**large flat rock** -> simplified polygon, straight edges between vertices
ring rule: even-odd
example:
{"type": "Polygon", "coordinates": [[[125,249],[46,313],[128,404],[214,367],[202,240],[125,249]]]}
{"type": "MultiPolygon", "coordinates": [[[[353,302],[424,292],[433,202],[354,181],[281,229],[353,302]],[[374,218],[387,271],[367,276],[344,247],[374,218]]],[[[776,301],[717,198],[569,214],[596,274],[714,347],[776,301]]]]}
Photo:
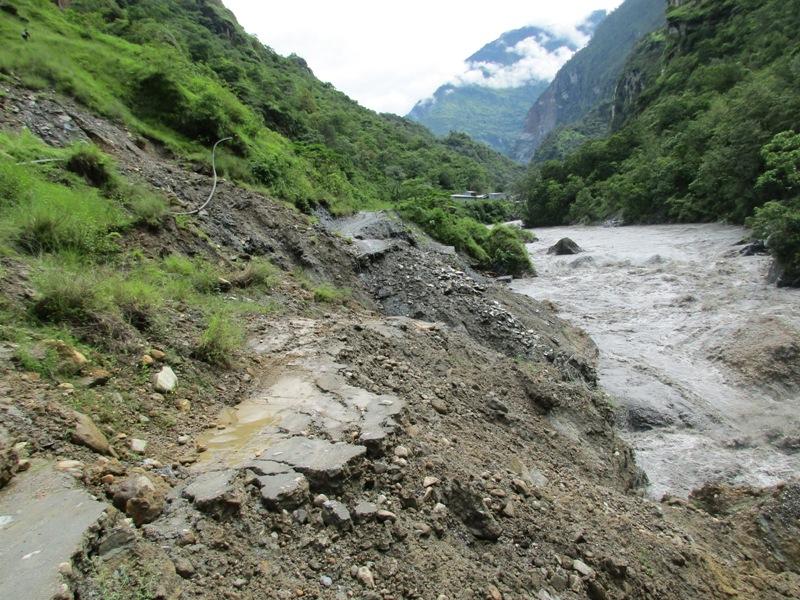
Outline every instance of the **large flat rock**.
{"type": "Polygon", "coordinates": [[[259,458],[263,460],[269,460],[289,465],[295,470],[304,474],[310,479],[317,482],[336,479],[340,476],[350,462],[366,454],[366,447],[339,442],[334,443],[321,439],[311,439],[297,436],[285,439],[268,448],[259,458]]]}
{"type": "Polygon", "coordinates": [[[80,550],[84,533],[104,512],[108,505],[96,500],[78,485],[72,476],[58,471],[50,463],[36,463],[29,472],[20,475],[0,492],[0,599],[49,600],[58,592],[62,581],[58,568],[60,563],[69,562],[74,553],[80,550]]]}

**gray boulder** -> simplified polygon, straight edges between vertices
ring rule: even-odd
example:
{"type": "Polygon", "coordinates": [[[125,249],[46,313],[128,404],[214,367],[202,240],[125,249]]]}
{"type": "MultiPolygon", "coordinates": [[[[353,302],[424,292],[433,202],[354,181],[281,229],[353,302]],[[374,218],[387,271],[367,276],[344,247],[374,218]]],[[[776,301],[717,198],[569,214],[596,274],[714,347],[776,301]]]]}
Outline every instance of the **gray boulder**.
{"type": "Polygon", "coordinates": [[[555,255],[572,255],[577,254],[583,251],[578,244],[569,238],[563,238],[548,249],[548,254],[555,255]]]}

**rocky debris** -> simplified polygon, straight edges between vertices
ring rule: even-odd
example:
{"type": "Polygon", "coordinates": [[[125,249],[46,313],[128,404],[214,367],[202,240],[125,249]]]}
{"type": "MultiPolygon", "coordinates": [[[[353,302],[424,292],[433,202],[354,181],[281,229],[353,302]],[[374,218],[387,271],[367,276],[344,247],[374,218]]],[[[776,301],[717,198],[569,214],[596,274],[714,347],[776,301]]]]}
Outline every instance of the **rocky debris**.
{"type": "Polygon", "coordinates": [[[84,414],[74,411],[73,416],[75,423],[75,427],[72,433],[72,440],[77,444],[85,446],[101,454],[108,455],[114,454],[106,437],[95,424],[91,418],[84,414]]]}
{"type": "Polygon", "coordinates": [[[138,527],[152,522],[162,513],[165,505],[166,486],[161,480],[155,479],[152,475],[134,474],[115,486],[112,490],[112,494],[114,506],[126,513],[138,527]]]}
{"type": "Polygon", "coordinates": [[[366,454],[366,447],[339,442],[334,443],[324,440],[307,438],[298,436],[285,439],[276,443],[259,456],[259,460],[267,460],[285,464],[290,466],[295,470],[306,475],[313,485],[327,485],[339,479],[350,463],[366,454]]]}
{"type": "Polygon", "coordinates": [[[291,510],[307,502],[309,491],[309,484],[305,476],[293,471],[288,472],[258,477],[253,481],[261,490],[261,499],[265,506],[273,510],[284,509],[291,510]]]}
{"type": "Polygon", "coordinates": [[[739,254],[743,256],[751,256],[768,254],[769,250],[763,240],[757,240],[743,245],[739,250],[739,254]]]}
{"type": "Polygon", "coordinates": [[[190,579],[196,574],[196,569],[192,561],[186,558],[182,557],[178,557],[173,561],[176,573],[181,577],[185,579],[190,579]]]}
{"type": "Polygon", "coordinates": [[[198,509],[215,517],[222,519],[239,513],[243,500],[242,496],[236,489],[233,483],[237,475],[237,470],[207,472],[200,475],[181,492],[183,496],[191,500],[198,509]]]}
{"type": "Polygon", "coordinates": [[[172,392],[176,387],[178,382],[177,377],[173,370],[168,366],[164,366],[158,373],[154,375],[153,382],[153,386],[156,392],[164,394],[172,392]]]}
{"type": "Polygon", "coordinates": [[[14,441],[4,427],[0,424],[0,489],[9,483],[16,473],[18,469],[19,458],[15,446],[14,441]]]}
{"type": "Polygon", "coordinates": [[[453,481],[448,487],[446,494],[448,507],[464,524],[470,532],[477,538],[492,541],[499,539],[502,534],[502,529],[489,511],[484,506],[482,497],[479,493],[458,481],[453,481]]]}
{"type": "Polygon", "coordinates": [[[569,238],[562,238],[548,249],[547,253],[553,255],[572,255],[577,254],[583,251],[578,244],[569,238]]]}
{"type": "Polygon", "coordinates": [[[345,505],[338,501],[332,500],[327,500],[322,507],[322,516],[323,522],[327,525],[336,527],[340,529],[346,529],[350,528],[352,524],[351,515],[349,511],[345,505]]]}

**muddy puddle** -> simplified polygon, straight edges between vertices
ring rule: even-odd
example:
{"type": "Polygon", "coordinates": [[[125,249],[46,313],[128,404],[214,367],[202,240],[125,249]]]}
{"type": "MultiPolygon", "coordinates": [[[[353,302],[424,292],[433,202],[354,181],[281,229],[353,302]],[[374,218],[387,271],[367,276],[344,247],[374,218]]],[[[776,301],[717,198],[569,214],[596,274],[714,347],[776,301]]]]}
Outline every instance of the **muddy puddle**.
{"type": "Polygon", "coordinates": [[[800,474],[800,403],[797,344],[800,339],[800,290],[777,289],[766,282],[770,259],[765,256],[741,256],[737,244],[747,234],[742,228],[718,225],[679,225],[613,228],[567,227],[536,230],[539,240],[529,246],[540,277],[512,283],[515,290],[538,299],[554,301],[563,317],[585,329],[600,347],[599,382],[615,399],[624,436],[637,452],[637,460],[650,479],[650,494],[657,498],[666,493],[682,495],[710,480],[768,486],[800,474]],[[549,256],[546,249],[564,236],[574,239],[585,251],[573,256],[549,256]]]}

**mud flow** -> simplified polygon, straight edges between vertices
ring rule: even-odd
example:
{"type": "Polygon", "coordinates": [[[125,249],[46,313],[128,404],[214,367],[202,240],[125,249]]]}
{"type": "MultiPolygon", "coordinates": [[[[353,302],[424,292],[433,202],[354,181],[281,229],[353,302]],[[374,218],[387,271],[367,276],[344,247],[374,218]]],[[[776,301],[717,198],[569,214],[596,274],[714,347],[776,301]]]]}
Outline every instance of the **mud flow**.
{"type": "Polygon", "coordinates": [[[800,291],[773,287],[767,280],[770,258],[763,255],[747,256],[739,242],[748,234],[741,228],[718,225],[613,227],[568,227],[537,230],[539,241],[528,245],[540,277],[514,282],[515,290],[541,300],[551,300],[558,306],[561,316],[584,328],[598,344],[601,354],[599,366],[600,384],[616,399],[620,424],[650,480],[649,493],[655,498],[667,493],[683,495],[706,482],[721,482],[772,485],[800,472],[800,291]],[[548,255],[547,249],[565,236],[574,240],[584,252],[566,256],[548,255]]]}

